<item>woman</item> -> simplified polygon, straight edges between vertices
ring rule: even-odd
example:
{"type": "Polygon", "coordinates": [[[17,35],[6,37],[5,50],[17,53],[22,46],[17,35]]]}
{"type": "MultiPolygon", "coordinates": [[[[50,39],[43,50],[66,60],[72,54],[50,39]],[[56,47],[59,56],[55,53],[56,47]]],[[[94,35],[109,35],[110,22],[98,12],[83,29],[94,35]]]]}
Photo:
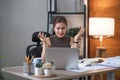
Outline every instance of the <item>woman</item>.
{"type": "Polygon", "coordinates": [[[80,36],[84,33],[84,29],[82,27],[80,30],[77,35],[73,38],[69,36],[66,35],[67,29],[67,21],[65,17],[61,16],[56,16],[53,21],[53,35],[49,37],[46,38],[46,34],[45,36],[44,34],[40,32],[38,35],[39,39],[43,42],[43,46],[42,55],[41,55],[43,62],[44,60],[45,49],[48,47],[67,47],[76,48],[77,46],[78,40],[80,36]]]}

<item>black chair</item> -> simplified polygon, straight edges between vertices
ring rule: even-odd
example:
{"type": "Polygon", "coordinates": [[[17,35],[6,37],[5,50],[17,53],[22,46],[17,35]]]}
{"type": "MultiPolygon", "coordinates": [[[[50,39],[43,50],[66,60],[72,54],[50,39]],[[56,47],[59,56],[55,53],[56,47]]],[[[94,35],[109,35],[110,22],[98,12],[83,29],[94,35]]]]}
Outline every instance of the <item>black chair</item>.
{"type": "MultiPolygon", "coordinates": [[[[32,36],[32,41],[37,43],[35,44],[34,44],[27,46],[26,51],[26,56],[30,56],[31,59],[32,56],[37,57],[41,57],[42,49],[42,44],[39,38],[38,39],[38,34],[40,31],[37,31],[39,32],[34,32],[32,36]]],[[[42,31],[40,32],[43,32],[48,38],[50,35],[52,35],[47,32],[42,31]]]]}

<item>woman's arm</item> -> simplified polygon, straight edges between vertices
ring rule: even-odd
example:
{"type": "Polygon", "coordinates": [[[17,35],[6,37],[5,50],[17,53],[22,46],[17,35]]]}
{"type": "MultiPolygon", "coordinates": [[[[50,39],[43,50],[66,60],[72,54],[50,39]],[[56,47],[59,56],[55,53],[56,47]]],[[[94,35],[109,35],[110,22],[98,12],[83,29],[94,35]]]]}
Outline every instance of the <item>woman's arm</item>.
{"type": "Polygon", "coordinates": [[[50,43],[48,42],[50,42],[47,37],[46,39],[46,35],[43,34],[45,33],[40,32],[38,35],[38,38],[42,41],[43,45],[41,56],[42,60],[42,62],[44,62],[44,58],[45,56],[44,57],[45,53],[45,49],[49,46],[50,43]]]}
{"type": "Polygon", "coordinates": [[[79,33],[78,31],[77,35],[74,36],[74,42],[78,42],[78,40],[80,37],[81,36],[84,34],[85,30],[84,28],[80,28],[79,33]]]}
{"type": "Polygon", "coordinates": [[[45,42],[43,42],[42,55],[41,53],[42,62],[46,61],[45,60],[45,52],[46,48],[50,47],[51,44],[50,41],[49,37],[47,37],[45,42]]]}
{"type": "Polygon", "coordinates": [[[73,39],[72,37],[70,43],[71,44],[71,48],[77,48],[79,46],[79,42],[78,41],[81,35],[83,35],[85,30],[84,28],[80,28],[80,29],[77,35],[75,35],[73,39]]]}
{"type": "Polygon", "coordinates": [[[70,44],[72,49],[73,48],[78,48],[79,45],[77,41],[76,43],[74,40],[75,39],[71,37],[70,44]]]}
{"type": "Polygon", "coordinates": [[[48,47],[47,42],[43,42],[42,53],[41,54],[42,62],[46,61],[45,60],[45,49],[48,47]]]}

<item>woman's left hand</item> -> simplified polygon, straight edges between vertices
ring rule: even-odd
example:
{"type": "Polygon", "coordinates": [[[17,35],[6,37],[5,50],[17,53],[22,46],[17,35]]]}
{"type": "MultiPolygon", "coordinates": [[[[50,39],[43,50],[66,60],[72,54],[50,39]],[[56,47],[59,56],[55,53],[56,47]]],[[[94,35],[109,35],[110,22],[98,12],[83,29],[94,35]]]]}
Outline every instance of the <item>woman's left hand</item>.
{"type": "Polygon", "coordinates": [[[85,29],[80,27],[80,29],[77,35],[75,35],[74,40],[74,41],[78,41],[79,37],[84,34],[85,30],[85,29]]]}

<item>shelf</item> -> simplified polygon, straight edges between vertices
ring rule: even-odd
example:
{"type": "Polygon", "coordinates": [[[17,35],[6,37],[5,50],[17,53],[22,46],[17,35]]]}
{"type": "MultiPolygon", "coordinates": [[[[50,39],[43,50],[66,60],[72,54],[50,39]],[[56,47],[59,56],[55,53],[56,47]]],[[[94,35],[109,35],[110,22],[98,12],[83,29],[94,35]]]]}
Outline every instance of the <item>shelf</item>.
{"type": "MultiPolygon", "coordinates": [[[[50,32],[52,30],[53,24],[53,20],[55,16],[59,16],[59,15],[61,16],[65,16],[67,20],[68,25],[66,25],[70,27],[79,26],[83,26],[86,30],[86,5],[82,4],[84,3],[81,1],[85,1],[83,0],[72,0],[71,2],[71,4],[69,1],[71,1],[69,0],[61,0],[63,1],[57,0],[49,0],[47,1],[52,1],[48,3],[48,10],[47,25],[47,32],[50,32]],[[76,3],[76,1],[80,2],[79,1],[82,3],[76,3]],[[75,1],[75,5],[74,2],[72,2],[73,1],[75,1]],[[68,1],[70,3],[68,5],[68,1]],[[81,6],[83,7],[80,7],[81,6]]],[[[87,42],[86,37],[86,33],[85,33],[82,39],[82,41],[81,45],[84,46],[79,50],[81,50],[81,54],[79,55],[82,55],[85,59],[86,55],[86,40],[87,42]]]]}
{"type": "Polygon", "coordinates": [[[85,12],[47,12],[50,14],[73,14],[71,15],[76,14],[85,14],[85,12]]]}

